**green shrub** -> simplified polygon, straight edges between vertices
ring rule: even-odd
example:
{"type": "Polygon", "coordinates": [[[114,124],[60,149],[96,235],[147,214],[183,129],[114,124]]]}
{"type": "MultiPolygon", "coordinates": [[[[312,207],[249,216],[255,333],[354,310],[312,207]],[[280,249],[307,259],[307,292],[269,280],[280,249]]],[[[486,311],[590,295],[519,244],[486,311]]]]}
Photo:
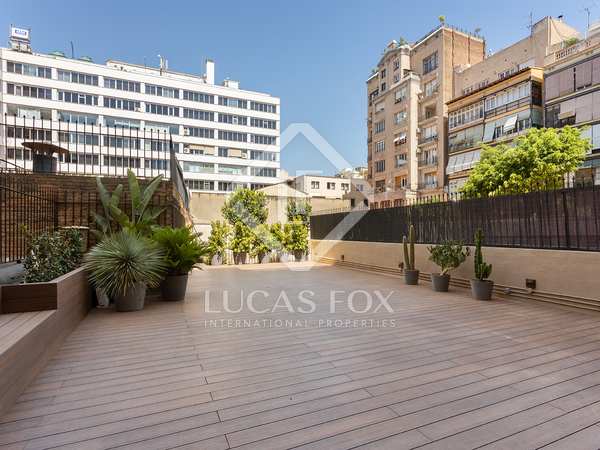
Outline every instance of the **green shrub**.
{"type": "Polygon", "coordinates": [[[308,228],[300,221],[296,220],[285,224],[284,230],[286,237],[286,250],[293,253],[301,252],[305,253],[308,249],[308,228]]]}
{"type": "Polygon", "coordinates": [[[464,262],[469,254],[469,248],[464,247],[463,243],[454,241],[449,241],[439,245],[429,247],[430,257],[428,258],[441,268],[440,275],[446,275],[449,271],[458,267],[464,262]]]}
{"type": "Polygon", "coordinates": [[[33,237],[28,235],[28,251],[24,261],[25,275],[25,282],[29,283],[36,282],[45,282],[50,281],[67,273],[73,270],[80,265],[82,257],[82,237],[78,230],[67,229],[53,232],[45,232],[33,237]]]}
{"type": "Polygon", "coordinates": [[[287,242],[287,237],[284,228],[280,222],[271,225],[270,230],[273,237],[273,250],[278,252],[282,252],[286,248],[287,242]]]}
{"type": "Polygon", "coordinates": [[[268,212],[266,206],[266,196],[264,192],[244,188],[234,192],[231,197],[227,200],[222,208],[223,217],[234,227],[237,222],[241,222],[248,227],[253,228],[259,224],[267,222],[268,212]]]}
{"type": "Polygon", "coordinates": [[[256,227],[253,231],[254,238],[252,248],[252,256],[258,256],[259,258],[271,252],[276,246],[276,240],[269,226],[265,224],[261,224],[256,227]]]}
{"type": "Polygon", "coordinates": [[[289,199],[287,206],[287,217],[288,221],[301,220],[307,227],[310,223],[310,217],[312,210],[312,206],[308,200],[301,200],[289,199]]]}
{"type": "Polygon", "coordinates": [[[155,287],[159,285],[167,268],[165,261],[165,252],[154,241],[127,230],[123,230],[112,235],[108,236],[90,250],[84,258],[84,264],[89,273],[90,279],[95,286],[110,297],[114,297],[118,295],[125,295],[127,291],[138,283],[143,283],[149,287],[155,287]]]}
{"type": "Polygon", "coordinates": [[[174,228],[172,227],[155,228],[152,238],[165,251],[165,261],[167,265],[169,274],[174,275],[184,275],[190,272],[208,252],[208,245],[200,240],[200,234],[195,232],[189,227],[174,228]]]}
{"type": "Polygon", "coordinates": [[[225,221],[213,221],[211,224],[211,233],[208,239],[208,247],[210,256],[218,255],[223,258],[229,245],[231,235],[231,228],[225,221]]]}
{"type": "Polygon", "coordinates": [[[231,242],[231,250],[235,253],[248,253],[252,250],[253,238],[253,234],[251,230],[248,226],[241,222],[236,222],[233,228],[233,236],[231,242]]]}

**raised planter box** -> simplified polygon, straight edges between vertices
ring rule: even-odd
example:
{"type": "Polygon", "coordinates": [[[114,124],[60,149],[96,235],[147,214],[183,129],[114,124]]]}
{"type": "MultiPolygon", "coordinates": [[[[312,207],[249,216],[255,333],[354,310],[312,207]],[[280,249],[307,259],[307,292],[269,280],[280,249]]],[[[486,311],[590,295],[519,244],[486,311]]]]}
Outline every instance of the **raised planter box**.
{"type": "Polygon", "coordinates": [[[51,310],[56,310],[61,300],[68,302],[70,298],[86,299],[89,304],[90,294],[90,288],[85,271],[81,267],[54,280],[47,282],[5,285],[0,285],[0,314],[18,313],[51,310]]]}

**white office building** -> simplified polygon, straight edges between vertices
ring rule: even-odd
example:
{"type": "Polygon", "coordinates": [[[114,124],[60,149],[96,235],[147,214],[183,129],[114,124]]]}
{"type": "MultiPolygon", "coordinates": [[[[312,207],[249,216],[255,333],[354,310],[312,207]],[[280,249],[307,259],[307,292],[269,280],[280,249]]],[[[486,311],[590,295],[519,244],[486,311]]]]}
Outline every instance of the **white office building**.
{"type": "Polygon", "coordinates": [[[152,137],[170,135],[188,188],[193,191],[228,192],[240,187],[260,188],[280,182],[280,99],[271,95],[240,89],[238,81],[226,80],[222,84],[215,84],[214,63],[206,60],[205,75],[184,74],[169,70],[167,61],[162,58],[159,68],[110,60],[103,64],[94,63],[88,58],[67,58],[63,53],[42,54],[31,52],[28,30],[11,29],[11,48],[0,48],[0,109],[2,122],[11,124],[16,120],[22,131],[6,126],[0,128],[0,160],[8,161],[21,159],[25,169],[32,165],[24,149],[19,149],[19,139],[45,139],[60,146],[63,141],[74,142],[85,149],[60,160],[61,170],[77,173],[85,166],[86,173],[112,174],[114,169],[124,173],[129,166],[140,172],[143,168],[166,169],[170,155],[168,147],[153,144],[152,137]],[[111,147],[113,152],[108,156],[96,151],[95,147],[103,143],[111,147]],[[100,143],[83,135],[97,132],[106,140],[100,143]],[[38,128],[51,130],[40,135],[38,128]]]}

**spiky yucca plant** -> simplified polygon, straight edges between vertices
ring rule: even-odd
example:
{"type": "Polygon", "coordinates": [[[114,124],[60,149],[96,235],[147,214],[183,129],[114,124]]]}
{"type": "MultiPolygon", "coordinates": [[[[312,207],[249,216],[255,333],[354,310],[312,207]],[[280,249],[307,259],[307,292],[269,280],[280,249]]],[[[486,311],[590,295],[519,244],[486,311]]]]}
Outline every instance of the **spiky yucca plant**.
{"type": "Polygon", "coordinates": [[[130,231],[124,230],[109,236],[93,247],[84,258],[84,265],[89,272],[90,279],[95,286],[111,297],[125,294],[138,283],[143,283],[150,287],[156,287],[161,281],[166,268],[164,251],[153,242],[130,231]]]}

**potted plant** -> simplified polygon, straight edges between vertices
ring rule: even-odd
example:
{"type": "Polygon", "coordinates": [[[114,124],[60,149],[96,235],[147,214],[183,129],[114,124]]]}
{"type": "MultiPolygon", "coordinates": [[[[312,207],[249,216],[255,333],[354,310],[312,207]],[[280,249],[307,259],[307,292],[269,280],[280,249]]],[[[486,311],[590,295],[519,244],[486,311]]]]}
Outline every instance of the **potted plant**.
{"type": "Polygon", "coordinates": [[[115,300],[116,311],[134,311],[143,309],[146,290],[147,287],[155,287],[160,284],[166,267],[163,250],[150,240],[130,231],[123,230],[119,232],[106,237],[94,247],[90,251],[84,258],[84,265],[89,272],[92,283],[115,300]]]}
{"type": "Polygon", "coordinates": [[[219,265],[224,262],[231,232],[229,225],[223,221],[213,221],[211,224],[211,233],[208,239],[208,244],[209,254],[211,257],[211,265],[219,265]]]}
{"type": "Polygon", "coordinates": [[[493,287],[493,281],[487,279],[491,274],[493,265],[485,263],[483,259],[482,251],[483,233],[481,229],[478,229],[475,235],[475,245],[474,264],[475,278],[470,280],[471,288],[473,297],[478,300],[491,300],[491,298],[493,287]]]}
{"type": "Polygon", "coordinates": [[[264,224],[259,224],[254,230],[254,239],[253,243],[252,256],[257,257],[259,263],[268,263],[270,260],[270,254],[275,245],[275,240],[268,225],[264,224]]]}
{"type": "Polygon", "coordinates": [[[411,224],[409,228],[409,237],[403,236],[404,265],[404,270],[405,284],[410,285],[417,285],[419,278],[419,270],[415,268],[415,251],[414,247],[415,243],[415,230],[413,225],[411,224]]]}
{"type": "Polygon", "coordinates": [[[296,262],[302,261],[302,256],[308,251],[308,229],[301,220],[295,220],[285,224],[284,232],[287,237],[286,241],[286,249],[294,255],[296,262]]]}
{"type": "Polygon", "coordinates": [[[431,273],[433,290],[440,292],[448,292],[450,278],[449,271],[457,268],[464,262],[469,254],[469,249],[465,247],[461,242],[449,241],[439,245],[428,247],[430,254],[429,259],[441,268],[441,273],[431,273]]]}
{"type": "Polygon", "coordinates": [[[278,222],[273,224],[270,228],[271,233],[273,237],[273,249],[275,252],[276,260],[280,262],[287,262],[286,256],[284,253],[286,246],[287,239],[285,231],[281,223],[278,222]]]}
{"type": "Polygon", "coordinates": [[[245,264],[248,253],[252,250],[253,236],[252,231],[245,224],[239,221],[234,224],[233,236],[231,242],[231,250],[233,251],[235,264],[245,264]]]}
{"type": "Polygon", "coordinates": [[[165,254],[165,260],[167,267],[167,273],[160,286],[163,300],[179,301],[185,298],[189,272],[195,267],[204,255],[208,253],[208,246],[199,239],[200,235],[196,233],[189,227],[174,228],[172,227],[164,227],[160,228],[156,228],[153,234],[153,239],[163,250],[165,254]]]}

